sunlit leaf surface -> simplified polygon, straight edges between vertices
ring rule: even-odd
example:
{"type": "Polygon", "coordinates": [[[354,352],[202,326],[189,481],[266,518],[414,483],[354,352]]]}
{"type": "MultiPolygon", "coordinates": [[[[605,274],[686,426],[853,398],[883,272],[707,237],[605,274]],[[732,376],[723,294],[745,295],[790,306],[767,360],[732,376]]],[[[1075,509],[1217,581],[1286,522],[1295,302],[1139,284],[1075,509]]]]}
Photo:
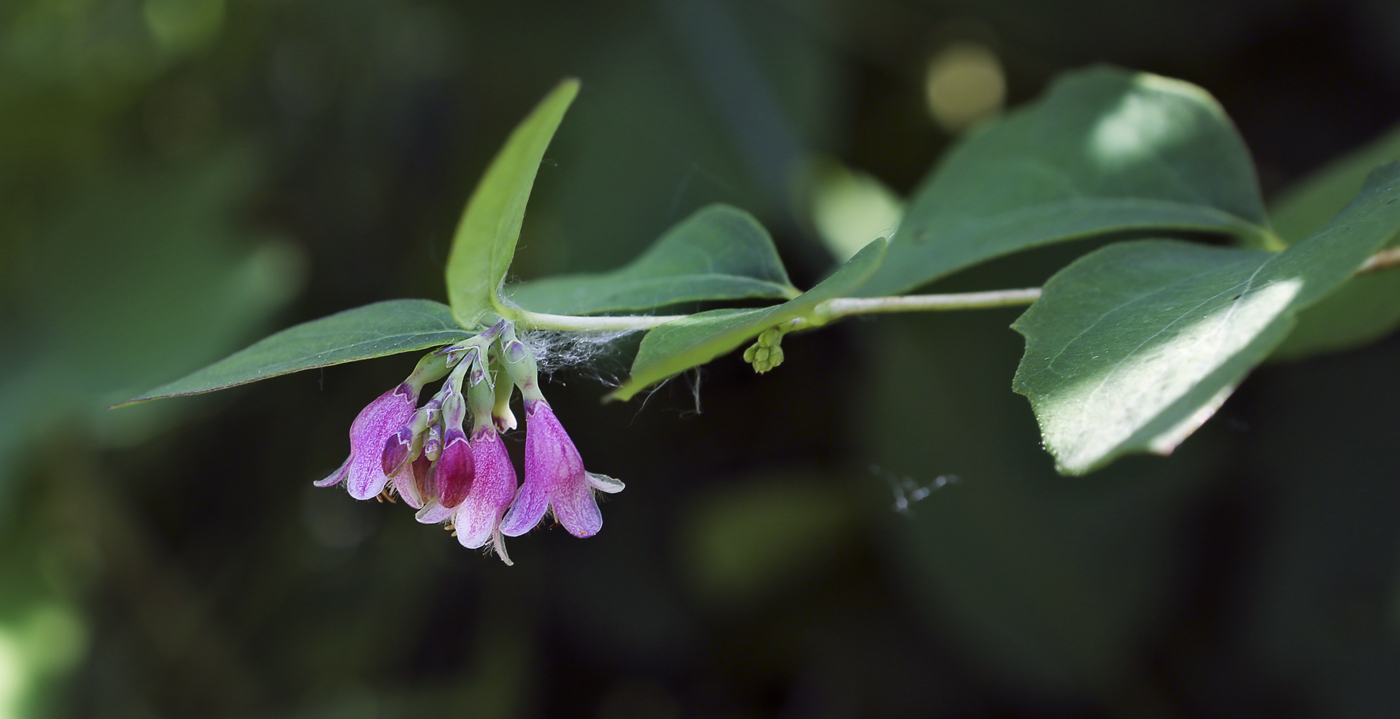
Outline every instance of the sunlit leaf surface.
{"type": "Polygon", "coordinates": [[[1047,447],[1064,473],[1084,473],[1128,452],[1168,453],[1214,412],[1244,376],[1284,338],[1294,323],[1294,313],[1333,291],[1400,227],[1400,167],[1392,163],[1373,174],[1361,194],[1338,216],[1312,236],[1281,253],[1210,247],[1174,241],[1150,240],[1111,245],[1078,260],[1046,283],[1044,296],[1013,325],[1026,337],[1026,350],[1013,386],[1032,401],[1047,447]]]}
{"type": "Polygon", "coordinates": [[[888,262],[861,291],[868,296],[902,293],[991,258],[1053,242],[1130,230],[1201,231],[1233,233],[1261,244],[1267,222],[1252,162],[1239,135],[1213,97],[1194,85],[1147,74],[1100,67],[1067,75],[1055,83],[1043,99],[978,131],[952,151],[916,192],[890,245],[888,262]]]}

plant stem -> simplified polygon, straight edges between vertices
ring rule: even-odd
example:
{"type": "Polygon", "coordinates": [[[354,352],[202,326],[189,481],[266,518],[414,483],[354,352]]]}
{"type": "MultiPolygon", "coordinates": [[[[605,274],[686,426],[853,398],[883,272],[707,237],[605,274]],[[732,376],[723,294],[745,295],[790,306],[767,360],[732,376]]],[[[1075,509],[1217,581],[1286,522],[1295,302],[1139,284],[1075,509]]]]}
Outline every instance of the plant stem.
{"type": "Polygon", "coordinates": [[[819,304],[816,309],[817,314],[830,320],[850,315],[876,313],[991,308],[1030,304],[1040,297],[1042,288],[1028,288],[966,293],[863,298],[836,298],[819,304]]]}
{"type": "Polygon", "coordinates": [[[671,321],[685,318],[690,315],[592,316],[577,316],[537,313],[515,308],[511,313],[519,324],[527,329],[570,331],[625,331],[648,330],[671,321]]]}
{"type": "MultiPolygon", "coordinates": [[[[979,309],[1032,304],[1041,296],[1042,288],[1025,288],[979,292],[862,298],[836,298],[820,303],[815,309],[815,322],[795,322],[798,326],[821,324],[847,316],[874,313],[979,309]]],[[[685,318],[690,315],[575,316],[538,313],[513,308],[510,312],[522,326],[532,329],[568,331],[632,331],[649,330],[666,323],[685,318]]],[[[1369,258],[1355,274],[1360,275],[1400,267],[1400,246],[1381,251],[1369,258]]]]}

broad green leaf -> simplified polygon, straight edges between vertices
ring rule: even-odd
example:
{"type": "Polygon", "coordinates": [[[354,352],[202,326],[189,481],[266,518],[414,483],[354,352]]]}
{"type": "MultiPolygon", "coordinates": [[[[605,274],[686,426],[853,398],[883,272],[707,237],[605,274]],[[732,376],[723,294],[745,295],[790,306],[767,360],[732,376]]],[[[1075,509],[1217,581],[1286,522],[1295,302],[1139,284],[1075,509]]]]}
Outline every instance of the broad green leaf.
{"type": "Polygon", "coordinates": [[[1335,290],[1400,227],[1400,165],[1390,164],[1373,173],[1360,195],[1340,214],[1312,236],[1281,253],[1210,247],[1169,240],[1147,240],[1110,245],[1082,258],[1052,277],[1042,296],[1012,327],[1026,337],[1026,350],[1012,385],[1031,400],[1046,444],[1063,473],[1086,473],[1127,452],[1168,453],[1216,410],[1242,378],[1281,342],[1293,325],[1295,313],[1335,290]]]}
{"type": "Polygon", "coordinates": [[[976,132],[950,153],[916,192],[890,245],[889,258],[880,271],[862,290],[862,295],[900,294],[985,260],[1049,243],[1131,230],[1200,231],[1235,234],[1256,245],[1268,245],[1271,238],[1253,166],[1241,138],[1213,97],[1194,85],[1153,75],[1099,67],[1067,75],[1055,83],[1043,99],[976,132]]]}
{"type": "Polygon", "coordinates": [[[549,278],[513,286],[505,293],[510,300],[532,311],[561,314],[588,314],[626,310],[644,310],[683,302],[751,298],[792,298],[801,293],[791,285],[767,231],[748,213],[728,206],[714,205],[701,209],[669,230],[646,252],[624,268],[608,273],[549,278]]]}
{"type": "Polygon", "coordinates": [[[450,309],[445,305],[428,300],[391,300],[363,306],[289,328],[268,337],[210,366],[122,403],[127,404],[160,398],[205,393],[300,371],[444,345],[473,336],[455,322],[450,309]]]}
{"type": "Polygon", "coordinates": [[[447,287],[453,315],[463,327],[475,327],[501,306],[497,293],[513,258],[526,207],[543,155],[579,88],[578,80],[568,79],[559,84],[512,133],[483,176],[468,202],[457,228],[447,266],[447,287]]]}
{"type": "MultiPolygon", "coordinates": [[[[1400,272],[1392,270],[1352,278],[1330,296],[1299,314],[1297,325],[1271,358],[1289,360],[1363,345],[1388,334],[1400,325],[1400,272]]],[[[1367,173],[1380,164],[1400,158],[1400,127],[1331,165],[1284,193],[1272,208],[1272,218],[1278,234],[1289,241],[1304,238],[1342,208],[1364,183],[1367,173]]],[[[1386,244],[1393,247],[1400,239],[1397,233],[1386,244]]]]}
{"type": "Polygon", "coordinates": [[[703,312],[659,326],[648,333],[641,343],[628,380],[608,396],[609,400],[627,400],[648,386],[695,366],[701,365],[748,342],[768,328],[799,317],[811,317],[815,306],[829,299],[848,296],[877,271],[885,256],[886,240],[879,238],[869,244],[828,278],[793,300],[773,307],[754,309],[728,309],[703,312]]]}

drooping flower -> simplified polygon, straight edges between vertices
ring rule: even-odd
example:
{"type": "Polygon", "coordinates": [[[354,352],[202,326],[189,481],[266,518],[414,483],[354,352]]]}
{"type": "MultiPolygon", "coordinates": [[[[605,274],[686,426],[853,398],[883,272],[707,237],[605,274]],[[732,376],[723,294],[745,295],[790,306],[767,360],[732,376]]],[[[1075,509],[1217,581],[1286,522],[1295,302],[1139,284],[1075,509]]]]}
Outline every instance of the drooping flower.
{"type": "Polygon", "coordinates": [[[349,494],[356,499],[369,499],[381,493],[389,479],[383,469],[383,450],[388,439],[396,434],[411,418],[414,412],[419,389],[410,382],[405,381],[373,401],[362,410],[352,424],[350,431],[351,450],[347,460],[335,473],[314,484],[319,487],[328,487],[344,481],[349,494]]]}
{"type": "Polygon", "coordinates": [[[431,353],[422,358],[406,380],[373,401],[362,410],[351,425],[350,434],[351,451],[345,462],[331,475],[313,484],[319,487],[333,486],[343,481],[352,497],[363,500],[378,496],[390,479],[384,470],[384,458],[386,445],[414,416],[417,399],[424,384],[440,378],[447,373],[447,357],[431,353]]]}
{"type": "Polygon", "coordinates": [[[440,459],[432,466],[430,486],[438,503],[449,509],[457,507],[468,495],[475,481],[477,469],[474,453],[465,435],[460,428],[448,428],[440,459]]]}
{"type": "Polygon", "coordinates": [[[610,477],[587,472],[575,446],[557,419],[547,401],[541,399],[526,400],[526,421],[525,480],[501,524],[501,532],[507,536],[518,536],[534,528],[551,509],[559,524],[576,537],[591,537],[601,529],[602,519],[593,490],[614,493],[623,490],[623,483],[610,477]]]}
{"type": "Polygon", "coordinates": [[[453,524],[459,541],[465,548],[477,549],[493,541],[495,551],[508,566],[512,563],[505,549],[500,526],[502,517],[516,495],[517,479],[514,467],[502,440],[492,424],[488,424],[474,431],[471,441],[472,448],[477,458],[477,474],[472,490],[453,515],[453,524]]]}
{"type": "Polygon", "coordinates": [[[453,515],[453,524],[459,543],[468,548],[480,548],[490,541],[499,556],[508,566],[512,563],[506,551],[499,527],[502,516],[514,498],[517,482],[513,464],[497,431],[496,419],[500,404],[500,387],[510,383],[496,381],[499,372],[488,372],[484,368],[471,374],[467,397],[473,417],[472,448],[479,458],[477,481],[472,490],[453,515]]]}

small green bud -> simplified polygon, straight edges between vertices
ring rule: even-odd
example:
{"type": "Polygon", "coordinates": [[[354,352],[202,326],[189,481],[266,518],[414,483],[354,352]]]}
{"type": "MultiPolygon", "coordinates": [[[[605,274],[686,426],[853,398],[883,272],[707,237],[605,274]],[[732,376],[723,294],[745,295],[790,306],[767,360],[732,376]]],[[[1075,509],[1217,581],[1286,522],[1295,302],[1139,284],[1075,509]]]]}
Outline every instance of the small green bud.
{"type": "Polygon", "coordinates": [[[759,345],[766,348],[776,346],[781,342],[782,332],[775,327],[766,330],[760,334],[757,341],[759,345]]]}
{"type": "Polygon", "coordinates": [[[767,372],[772,369],[771,363],[765,359],[763,360],[759,360],[753,363],[754,368],[757,373],[762,374],[767,372]]]}
{"type": "Polygon", "coordinates": [[[751,364],[754,362],[756,352],[759,348],[759,345],[755,344],[746,349],[743,355],[744,362],[751,364]]]}
{"type": "Polygon", "coordinates": [[[755,364],[768,361],[771,351],[769,347],[764,347],[760,346],[755,352],[754,357],[755,364]]]}
{"type": "Polygon", "coordinates": [[[768,363],[775,368],[780,365],[781,365],[784,359],[784,352],[780,346],[774,346],[769,351],[768,363]]]}

